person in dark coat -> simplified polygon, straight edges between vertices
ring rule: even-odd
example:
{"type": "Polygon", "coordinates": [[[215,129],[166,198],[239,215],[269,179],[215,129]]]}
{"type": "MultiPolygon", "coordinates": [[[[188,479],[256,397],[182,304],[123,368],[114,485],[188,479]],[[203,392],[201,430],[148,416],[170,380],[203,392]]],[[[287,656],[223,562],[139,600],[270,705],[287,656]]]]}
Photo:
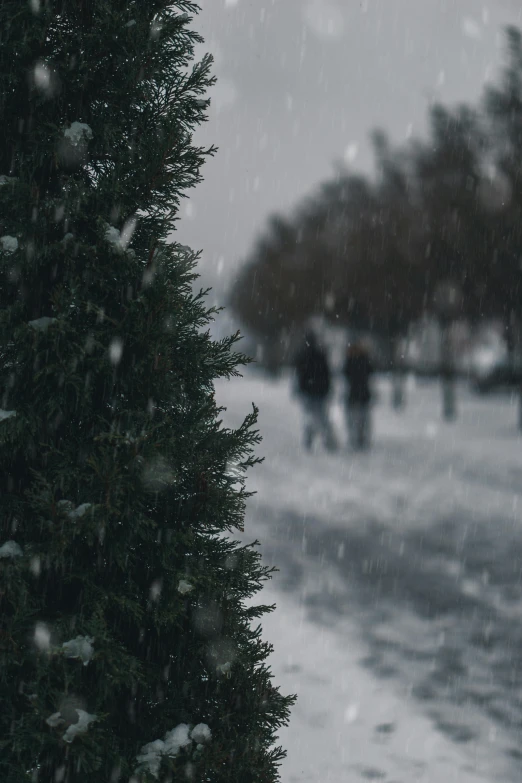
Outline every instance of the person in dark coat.
{"type": "Polygon", "coordinates": [[[366,347],[361,342],[349,346],[343,369],[343,374],[346,381],[345,408],[350,442],[353,448],[362,449],[369,447],[371,427],[370,414],[370,405],[372,397],[370,380],[373,372],[373,367],[366,347]]]}
{"type": "Polygon", "coordinates": [[[304,444],[309,451],[312,447],[316,436],[321,436],[327,449],[332,450],[336,447],[335,438],[329,417],[328,400],[331,388],[331,373],[326,353],[320,346],[313,332],[308,332],[305,337],[305,344],[296,357],[295,363],[296,379],[296,390],[305,414],[304,444]]]}

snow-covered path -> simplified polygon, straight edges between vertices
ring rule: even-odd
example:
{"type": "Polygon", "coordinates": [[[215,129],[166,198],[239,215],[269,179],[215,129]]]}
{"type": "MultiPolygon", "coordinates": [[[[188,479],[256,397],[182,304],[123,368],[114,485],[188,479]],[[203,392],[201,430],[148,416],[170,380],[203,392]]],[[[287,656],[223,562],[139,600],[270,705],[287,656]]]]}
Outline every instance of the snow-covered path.
{"type": "MultiPolygon", "coordinates": [[[[265,633],[277,646],[272,665],[283,691],[296,691],[300,697],[290,727],[281,738],[290,754],[283,768],[283,782],[381,780],[387,783],[522,780],[522,441],[516,430],[516,409],[508,398],[482,399],[461,390],[459,418],[453,426],[441,423],[439,391],[433,384],[411,385],[407,410],[399,415],[389,408],[386,381],[380,382],[380,400],[375,411],[375,446],[369,454],[355,455],[344,449],[333,455],[304,453],[300,447],[300,413],[286,380],[271,382],[253,372],[242,379],[217,386],[218,400],[228,407],[224,422],[237,425],[254,400],[260,407],[263,465],[251,472],[249,488],[258,492],[249,505],[245,537],[261,540],[265,559],[281,569],[263,598],[277,601],[278,611],[264,621],[265,633]]],[[[342,433],[342,410],[335,404],[332,415],[342,433]]]]}

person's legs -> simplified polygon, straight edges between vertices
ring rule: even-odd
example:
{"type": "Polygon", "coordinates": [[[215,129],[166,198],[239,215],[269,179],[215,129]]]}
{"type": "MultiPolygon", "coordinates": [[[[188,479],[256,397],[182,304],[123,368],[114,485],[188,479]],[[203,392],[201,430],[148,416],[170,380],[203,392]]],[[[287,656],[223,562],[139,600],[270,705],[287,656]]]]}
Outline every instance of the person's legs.
{"type": "Polygon", "coordinates": [[[313,427],[311,422],[308,418],[305,423],[304,432],[304,443],[305,449],[309,451],[313,447],[314,434],[313,427]]]}
{"type": "Polygon", "coordinates": [[[369,404],[361,405],[360,420],[359,424],[360,428],[360,448],[369,448],[371,443],[371,421],[370,408],[369,404]]]}
{"type": "Polygon", "coordinates": [[[316,435],[318,431],[317,416],[317,407],[313,398],[307,396],[302,399],[304,415],[304,445],[307,450],[311,450],[316,435]]]}
{"type": "Polygon", "coordinates": [[[359,406],[355,403],[351,402],[346,404],[347,425],[349,437],[349,442],[352,448],[357,448],[358,436],[359,406]]]}
{"type": "Polygon", "coordinates": [[[336,440],[329,416],[327,400],[323,398],[312,397],[308,397],[303,400],[303,406],[305,414],[304,443],[306,449],[311,450],[316,437],[321,436],[327,449],[332,451],[336,446],[336,440]]]}
{"type": "Polygon", "coordinates": [[[318,402],[318,424],[326,449],[331,451],[336,449],[337,445],[337,441],[329,415],[328,403],[327,399],[320,399],[318,402]]]}

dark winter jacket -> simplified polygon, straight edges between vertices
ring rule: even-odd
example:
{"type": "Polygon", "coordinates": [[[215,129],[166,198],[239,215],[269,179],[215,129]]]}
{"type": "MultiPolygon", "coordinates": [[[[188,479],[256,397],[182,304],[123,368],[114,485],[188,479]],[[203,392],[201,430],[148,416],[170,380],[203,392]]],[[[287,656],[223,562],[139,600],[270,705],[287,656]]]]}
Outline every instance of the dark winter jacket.
{"type": "Polygon", "coordinates": [[[348,356],[344,364],[343,373],[349,385],[348,404],[368,404],[371,399],[370,379],[373,369],[371,362],[368,356],[364,353],[360,353],[352,356],[348,356]]]}
{"type": "Polygon", "coordinates": [[[295,361],[297,385],[299,392],[304,395],[317,398],[323,398],[327,396],[330,390],[330,372],[326,355],[320,347],[315,344],[308,344],[297,356],[295,361]]]}

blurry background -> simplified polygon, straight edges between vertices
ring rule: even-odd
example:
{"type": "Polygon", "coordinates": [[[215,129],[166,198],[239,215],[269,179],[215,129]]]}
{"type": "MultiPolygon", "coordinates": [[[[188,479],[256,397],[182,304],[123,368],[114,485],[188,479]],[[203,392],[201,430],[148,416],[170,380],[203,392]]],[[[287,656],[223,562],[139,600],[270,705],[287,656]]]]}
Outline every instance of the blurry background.
{"type": "Polygon", "coordinates": [[[281,569],[264,598],[277,602],[277,612],[263,624],[277,645],[273,666],[284,691],[300,694],[291,724],[281,739],[290,752],[283,768],[283,783],[329,780],[514,782],[522,780],[522,510],[520,429],[522,425],[522,57],[520,0],[204,0],[198,26],[215,56],[217,77],[208,123],[199,133],[199,143],[220,149],[204,168],[204,181],[183,205],[178,239],[202,251],[202,284],[214,286],[210,302],[228,306],[214,327],[218,335],[240,327],[245,339],[240,346],[258,360],[247,377],[215,386],[227,424],[238,426],[254,400],[260,405],[263,465],[252,472],[247,486],[258,494],[247,504],[247,538],[259,537],[265,558],[281,569]],[[321,338],[334,371],[339,370],[348,342],[364,336],[379,372],[374,381],[373,442],[371,451],[357,454],[345,448],[344,385],[336,372],[328,411],[341,448],[335,453],[302,450],[302,414],[293,390],[292,362],[310,325],[321,338]]]}
{"type": "Polygon", "coordinates": [[[334,162],[344,160],[353,170],[372,171],[374,159],[368,133],[375,127],[387,131],[393,143],[403,142],[410,135],[425,137],[428,125],[428,108],[435,99],[451,105],[458,101],[476,102],[485,84],[499,75],[505,42],[502,27],[521,22],[522,9],[518,0],[422,0],[209,0],[203,2],[197,25],[207,41],[202,50],[213,52],[218,83],[215,88],[209,123],[198,136],[202,144],[219,146],[219,154],[205,166],[205,179],[186,208],[180,230],[185,241],[204,250],[205,273],[209,280],[230,275],[248,252],[269,213],[290,208],[333,172],[334,162]]]}
{"type": "Polygon", "coordinates": [[[205,167],[205,181],[183,208],[179,239],[203,251],[202,282],[213,286],[215,301],[233,305],[228,316],[239,321],[248,340],[248,349],[260,361],[274,366],[288,361],[309,319],[373,335],[376,355],[391,367],[398,362],[432,373],[443,360],[443,330],[450,329],[456,370],[490,373],[500,362],[514,367],[518,348],[518,303],[521,265],[518,246],[518,199],[512,185],[518,174],[518,123],[522,123],[520,52],[514,31],[510,37],[506,27],[522,20],[520,3],[504,0],[486,4],[475,0],[413,0],[336,2],[332,0],[221,0],[204,5],[199,25],[216,60],[217,84],[213,92],[209,122],[198,138],[202,145],[218,144],[219,152],[205,167]]]}

